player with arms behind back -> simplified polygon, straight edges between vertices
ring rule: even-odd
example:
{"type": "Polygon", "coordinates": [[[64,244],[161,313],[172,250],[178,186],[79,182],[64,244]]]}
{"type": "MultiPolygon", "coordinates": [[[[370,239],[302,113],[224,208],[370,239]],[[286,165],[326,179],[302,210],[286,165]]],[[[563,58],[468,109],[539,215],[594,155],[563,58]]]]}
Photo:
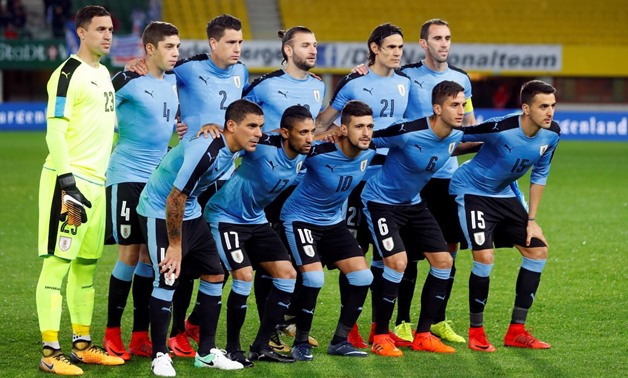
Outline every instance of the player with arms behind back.
{"type": "Polygon", "coordinates": [[[149,322],[149,301],[153,286],[153,271],[141,230],[136,210],[140,194],[150,176],[166,153],[172,135],[179,103],[176,91],[176,80],[171,71],[178,58],[180,41],[177,28],[170,23],[152,21],[145,29],[142,36],[149,75],[143,76],[128,71],[118,73],[112,80],[115,89],[119,139],[112,155],[107,174],[107,187],[113,235],[118,245],[118,259],[113,269],[109,284],[108,317],[103,346],[111,354],[130,360],[131,354],[147,357],[151,357],[152,347],[148,334],[149,322]],[[121,337],[121,319],[133,281],[133,331],[128,352],[124,346],[121,337]]]}
{"type": "Polygon", "coordinates": [[[72,55],[54,71],[48,83],[47,131],[46,138],[49,151],[41,175],[39,193],[39,229],[38,252],[44,259],[36,291],[37,310],[43,345],[43,354],[39,367],[43,371],[64,375],[81,375],[83,370],[69,361],[62,353],[58,339],[62,310],[61,284],[68,275],[66,292],[72,327],[73,339],[71,360],[75,362],[108,365],[119,365],[124,363],[123,359],[108,354],[92,343],[90,332],[94,302],[93,278],[97,261],[102,256],[106,219],[105,175],[112,145],[115,120],[115,103],[114,90],[108,70],[100,63],[100,59],[109,53],[112,41],[113,25],[110,13],[100,6],[85,6],[78,11],[75,19],[80,45],[77,55],[72,55]]]}
{"type": "Polygon", "coordinates": [[[468,245],[472,249],[474,261],[469,281],[470,324],[468,345],[472,349],[485,352],[494,352],[495,348],[487,339],[483,326],[483,316],[489,292],[489,277],[494,261],[494,247],[500,248],[516,246],[523,258],[516,285],[516,296],[510,326],[504,340],[505,346],[539,349],[551,348],[549,344],[538,340],[524,328],[527,314],[534,300],[548,253],[548,246],[541,229],[536,222],[536,215],[549,173],[550,164],[559,140],[560,128],[553,118],[556,103],[555,88],[545,82],[534,80],[523,84],[521,91],[522,114],[490,120],[480,125],[464,129],[463,141],[483,142],[482,148],[474,158],[459,167],[453,176],[450,187],[450,193],[455,195],[459,208],[460,223],[468,245]],[[532,167],[528,212],[509,185],[524,175],[532,167]]]}

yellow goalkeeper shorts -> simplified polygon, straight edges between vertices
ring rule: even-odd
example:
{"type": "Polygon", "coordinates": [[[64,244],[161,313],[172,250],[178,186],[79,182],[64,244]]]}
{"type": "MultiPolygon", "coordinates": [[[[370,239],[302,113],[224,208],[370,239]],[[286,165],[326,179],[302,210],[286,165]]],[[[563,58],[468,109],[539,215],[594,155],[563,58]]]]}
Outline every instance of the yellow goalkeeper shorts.
{"type": "Polygon", "coordinates": [[[41,174],[39,192],[39,219],[38,250],[39,256],[53,255],[70,261],[78,257],[88,259],[97,259],[101,257],[103,251],[106,220],[106,199],[104,183],[92,182],[75,175],[76,184],[81,193],[92,203],[92,208],[86,208],[87,222],[78,226],[69,225],[67,220],[61,220],[61,191],[58,185],[56,171],[44,167],[41,174]]]}

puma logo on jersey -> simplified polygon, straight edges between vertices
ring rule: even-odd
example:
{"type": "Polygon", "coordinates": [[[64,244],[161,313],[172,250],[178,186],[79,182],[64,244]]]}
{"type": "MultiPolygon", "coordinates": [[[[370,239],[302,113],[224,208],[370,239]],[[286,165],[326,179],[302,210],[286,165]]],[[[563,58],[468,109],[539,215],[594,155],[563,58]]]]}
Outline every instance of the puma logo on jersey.
{"type": "Polygon", "coordinates": [[[275,170],[276,166],[275,166],[273,161],[272,160],[268,160],[268,162],[270,165],[273,171],[275,170]]]}
{"type": "Polygon", "coordinates": [[[415,81],[413,82],[420,86],[420,88],[423,88],[423,83],[425,82],[420,82],[416,80],[412,80],[415,81]]]}
{"type": "Polygon", "coordinates": [[[508,144],[504,144],[504,148],[505,146],[507,150],[508,149],[509,152],[512,153],[512,148],[507,145],[508,144]]]}
{"type": "Polygon", "coordinates": [[[199,76],[199,80],[200,78],[205,84],[205,85],[209,84],[207,82],[208,79],[206,79],[201,76],[199,76]]]}
{"type": "Polygon", "coordinates": [[[422,151],[422,148],[424,147],[422,147],[417,144],[413,145],[420,150],[419,151],[423,152],[422,151]]]}
{"type": "Polygon", "coordinates": [[[493,130],[498,130],[498,124],[496,121],[492,129],[493,130]]]}
{"type": "Polygon", "coordinates": [[[68,78],[69,80],[69,76],[72,74],[70,73],[68,73],[61,71],[61,74],[65,76],[67,80],[68,78]]]}
{"type": "Polygon", "coordinates": [[[365,88],[363,88],[363,91],[365,91],[372,95],[372,92],[373,88],[369,89],[365,88]]]}
{"type": "Polygon", "coordinates": [[[402,123],[400,126],[398,131],[400,132],[402,131],[406,131],[405,128],[405,123],[402,123]]]}
{"type": "Polygon", "coordinates": [[[147,90],[144,91],[144,92],[149,95],[154,99],[153,92],[154,94],[154,91],[150,92],[147,90]]]}
{"type": "Polygon", "coordinates": [[[279,90],[277,92],[282,95],[286,98],[287,98],[287,95],[288,91],[283,92],[279,90]]]}
{"type": "Polygon", "coordinates": [[[98,85],[95,81],[91,81],[91,85],[92,84],[98,87],[98,85]]]}
{"type": "Polygon", "coordinates": [[[332,173],[334,172],[335,165],[334,167],[333,167],[328,164],[326,164],[325,167],[329,168],[332,173]]]}

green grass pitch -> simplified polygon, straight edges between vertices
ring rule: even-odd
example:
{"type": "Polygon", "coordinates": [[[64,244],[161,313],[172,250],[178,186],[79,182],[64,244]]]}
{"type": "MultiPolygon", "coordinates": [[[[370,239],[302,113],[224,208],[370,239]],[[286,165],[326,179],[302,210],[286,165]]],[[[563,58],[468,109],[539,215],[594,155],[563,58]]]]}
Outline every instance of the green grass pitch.
{"type": "MultiPolygon", "coordinates": [[[[528,318],[528,325],[537,337],[552,344],[551,350],[523,350],[502,347],[502,339],[507,327],[514,298],[514,288],[521,257],[514,249],[497,251],[491,282],[491,293],[485,315],[487,334],[497,349],[497,353],[487,354],[471,351],[464,345],[457,345],[457,353],[450,355],[436,355],[405,350],[403,358],[393,359],[371,355],[363,360],[327,356],[325,350],[334,330],[338,314],[337,273],[326,273],[326,284],[320,296],[312,332],[322,345],[314,351],[315,361],[281,366],[259,362],[253,369],[237,372],[208,371],[195,369],[191,360],[175,359],[178,376],[231,376],[240,377],[305,376],[309,377],[400,376],[625,376],[628,371],[628,277],[626,245],[628,238],[628,144],[562,141],[556,153],[538,217],[550,245],[550,253],[536,300],[528,318]]],[[[36,370],[41,353],[35,303],[35,289],[41,265],[36,249],[38,184],[41,167],[47,152],[43,132],[17,133],[0,132],[0,265],[1,269],[0,300],[0,376],[46,376],[36,370]]],[[[457,277],[448,311],[457,331],[465,335],[468,324],[467,284],[472,259],[468,251],[460,251],[457,261],[457,277]]],[[[93,324],[93,338],[101,344],[105,326],[108,279],[117,255],[116,248],[107,248],[97,270],[95,285],[97,290],[93,324]]],[[[150,376],[150,360],[135,357],[126,366],[111,368],[84,365],[86,376],[150,376]]],[[[251,297],[248,317],[243,332],[243,347],[251,343],[258,324],[254,301],[251,297]]],[[[69,318],[65,307],[60,336],[65,352],[69,351],[71,336],[69,318]]],[[[370,323],[370,296],[359,323],[365,337],[370,323]]],[[[123,321],[127,341],[131,325],[131,314],[127,309],[123,321]]],[[[218,343],[224,345],[224,305],[219,328],[218,343]]],[[[426,263],[421,263],[419,281],[422,282],[428,269],[426,263]]],[[[418,303],[414,303],[413,316],[418,319],[418,303]]],[[[519,186],[526,189],[527,183],[523,179],[519,186]]],[[[415,295],[420,295],[420,283],[415,295]]]]}

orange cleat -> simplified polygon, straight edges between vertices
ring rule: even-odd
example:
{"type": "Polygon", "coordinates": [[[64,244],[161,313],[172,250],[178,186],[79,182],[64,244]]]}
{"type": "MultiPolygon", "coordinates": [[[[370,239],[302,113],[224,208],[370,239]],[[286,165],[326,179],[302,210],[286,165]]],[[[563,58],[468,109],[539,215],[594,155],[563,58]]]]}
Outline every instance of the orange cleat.
{"type": "MultiPolygon", "coordinates": [[[[408,347],[412,346],[412,342],[400,338],[392,332],[389,331],[388,335],[389,337],[394,343],[396,347],[408,347]]],[[[373,344],[374,343],[375,333],[375,323],[371,323],[371,328],[368,339],[369,344],[373,344]]]]}
{"type": "Polygon", "coordinates": [[[103,346],[107,353],[112,356],[116,356],[121,358],[125,361],[129,361],[131,359],[131,355],[129,353],[126,349],[121,339],[121,331],[120,327],[106,327],[105,335],[103,341],[103,346]]]}
{"type": "Polygon", "coordinates": [[[174,337],[170,337],[167,342],[168,346],[175,356],[189,358],[194,358],[196,355],[196,353],[190,344],[187,336],[185,332],[180,332],[174,337]]]}
{"type": "Polygon", "coordinates": [[[468,344],[469,348],[477,351],[486,352],[495,352],[496,350],[494,346],[490,344],[485,334],[483,326],[479,327],[471,327],[468,334],[469,338],[468,344]]]}
{"type": "Polygon", "coordinates": [[[190,323],[186,318],[184,325],[186,335],[197,343],[197,345],[199,344],[200,336],[200,327],[201,326],[190,323]]]}
{"type": "Polygon", "coordinates": [[[455,349],[449,346],[442,343],[440,339],[433,335],[429,332],[416,333],[412,345],[412,349],[415,351],[423,351],[439,353],[455,353],[455,349]]]}
{"type": "Polygon", "coordinates": [[[152,357],[152,343],[149,338],[148,331],[137,331],[132,333],[131,341],[129,345],[129,353],[132,355],[144,357],[152,357]]]}
{"type": "Polygon", "coordinates": [[[551,345],[545,342],[539,340],[533,336],[524,328],[524,324],[511,324],[506,335],[504,339],[504,345],[510,347],[514,347],[536,349],[547,349],[551,348],[551,345]]]}
{"type": "Polygon", "coordinates": [[[374,340],[373,344],[371,348],[372,352],[378,355],[389,357],[399,357],[403,356],[403,352],[396,347],[394,341],[391,339],[389,334],[382,334],[380,335],[374,335],[374,340]]]}

